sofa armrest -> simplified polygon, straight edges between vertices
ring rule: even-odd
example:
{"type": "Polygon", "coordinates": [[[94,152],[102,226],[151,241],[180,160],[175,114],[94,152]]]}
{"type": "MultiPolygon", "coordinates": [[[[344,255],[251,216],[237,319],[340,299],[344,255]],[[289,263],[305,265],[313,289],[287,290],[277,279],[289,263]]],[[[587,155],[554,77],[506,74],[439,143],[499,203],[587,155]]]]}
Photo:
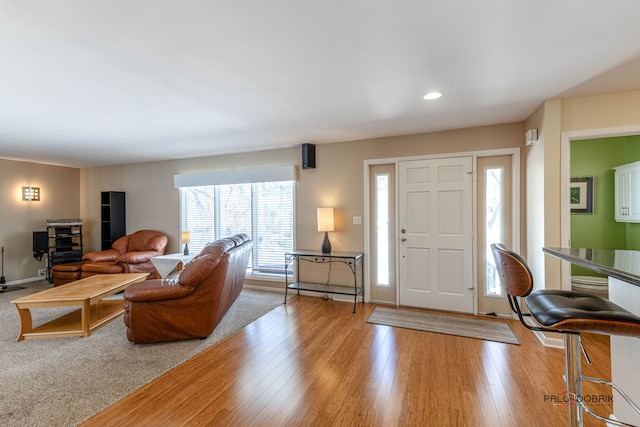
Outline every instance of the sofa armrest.
{"type": "Polygon", "coordinates": [[[108,249],[108,250],[92,252],[83,255],[82,259],[87,260],[93,262],[115,262],[120,253],[114,249],[108,249]]]}
{"type": "Polygon", "coordinates": [[[133,302],[145,302],[170,300],[182,298],[192,293],[194,289],[182,286],[176,279],[152,279],[129,286],[124,292],[124,299],[133,302]]]}
{"type": "Polygon", "coordinates": [[[131,251],[133,252],[128,252],[121,255],[117,257],[116,261],[121,263],[132,264],[138,264],[150,261],[152,257],[157,256],[157,252],[153,251],[131,251]]]}

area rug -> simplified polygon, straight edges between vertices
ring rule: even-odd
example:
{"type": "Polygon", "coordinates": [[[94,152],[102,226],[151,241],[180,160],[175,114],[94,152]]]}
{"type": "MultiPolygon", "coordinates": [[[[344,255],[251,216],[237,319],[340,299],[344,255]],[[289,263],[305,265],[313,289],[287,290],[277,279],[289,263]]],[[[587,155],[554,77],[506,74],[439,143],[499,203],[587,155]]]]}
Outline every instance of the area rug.
{"type": "Polygon", "coordinates": [[[500,321],[482,320],[478,319],[408,310],[386,308],[382,307],[376,307],[367,322],[377,324],[438,333],[519,345],[521,344],[506,322],[500,321]]]}
{"type": "MultiPolygon", "coordinates": [[[[0,426],[75,426],[208,347],[225,338],[283,303],[283,295],[278,293],[247,290],[243,291],[209,338],[146,345],[134,345],[127,340],[122,319],[118,319],[99,329],[86,339],[77,337],[33,340],[15,342],[19,329],[19,316],[11,300],[45,289],[50,286],[46,281],[29,284],[27,289],[0,294],[0,426]]],[[[69,312],[70,308],[32,309],[34,326],[69,312]]]]}

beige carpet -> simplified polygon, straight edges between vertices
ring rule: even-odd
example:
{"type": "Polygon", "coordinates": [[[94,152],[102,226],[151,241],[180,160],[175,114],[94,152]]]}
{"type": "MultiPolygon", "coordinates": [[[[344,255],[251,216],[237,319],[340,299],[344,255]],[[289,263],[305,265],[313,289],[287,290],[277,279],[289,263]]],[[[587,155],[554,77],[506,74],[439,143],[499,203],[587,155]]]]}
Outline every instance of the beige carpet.
{"type": "Polygon", "coordinates": [[[376,307],[367,322],[377,324],[459,336],[520,345],[519,341],[506,322],[511,321],[493,320],[485,320],[442,314],[431,313],[411,310],[393,309],[381,307],[376,307]]]}
{"type": "MultiPolygon", "coordinates": [[[[168,343],[144,345],[134,345],[126,339],[124,323],[120,318],[98,330],[88,338],[65,338],[34,340],[15,342],[19,328],[18,314],[11,300],[45,289],[50,286],[46,281],[26,285],[26,289],[0,294],[0,422],[1,426],[74,426],[126,396],[133,391],[268,312],[283,302],[284,296],[278,293],[244,290],[210,337],[204,340],[188,340],[168,343]]],[[[32,310],[34,326],[40,324],[71,310],[63,308],[32,310]]]]}

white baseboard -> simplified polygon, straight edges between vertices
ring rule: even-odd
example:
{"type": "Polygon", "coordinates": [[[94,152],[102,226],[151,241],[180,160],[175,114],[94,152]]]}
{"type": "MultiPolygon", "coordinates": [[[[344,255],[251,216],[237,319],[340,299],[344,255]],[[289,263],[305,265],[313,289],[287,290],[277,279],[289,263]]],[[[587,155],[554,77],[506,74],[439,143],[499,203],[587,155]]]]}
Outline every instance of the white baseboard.
{"type": "Polygon", "coordinates": [[[4,284],[0,285],[1,286],[8,286],[17,285],[45,280],[47,279],[44,277],[37,276],[35,277],[29,278],[16,280],[7,282],[4,284]]]}
{"type": "MultiPolygon", "coordinates": [[[[559,334],[554,334],[553,333],[554,337],[548,337],[541,331],[532,331],[536,337],[541,344],[545,347],[552,348],[556,348],[564,350],[564,341],[563,337],[559,334]]],[[[525,318],[525,322],[532,326],[535,326],[529,318],[525,318]]]]}
{"type": "Polygon", "coordinates": [[[489,317],[487,318],[505,319],[514,320],[512,319],[518,320],[516,316],[515,319],[513,315],[494,314],[496,313],[494,313],[490,314],[486,312],[478,312],[477,315],[480,316],[489,317]]]}
{"type": "Polygon", "coordinates": [[[564,349],[564,338],[555,338],[547,337],[543,332],[539,331],[532,331],[544,347],[553,348],[564,349]]]}
{"type": "MultiPolygon", "coordinates": [[[[298,294],[298,291],[301,296],[308,296],[321,298],[325,295],[323,292],[311,291],[300,290],[300,291],[293,289],[289,289],[288,294],[289,298],[298,294]]],[[[248,285],[244,285],[244,288],[255,290],[258,290],[276,292],[284,294],[286,289],[280,288],[276,288],[260,286],[248,285]]],[[[353,302],[353,298],[352,296],[350,302],[353,302]]]]}
{"type": "MultiPolygon", "coordinates": [[[[260,291],[265,291],[281,293],[285,294],[285,288],[281,287],[260,286],[248,284],[244,284],[243,289],[253,290],[260,291]]],[[[320,292],[308,291],[301,290],[299,295],[318,297],[322,297],[324,293],[320,292]]],[[[293,290],[289,289],[288,294],[290,296],[296,295],[298,292],[297,290],[293,290]]]]}
{"type": "MultiPolygon", "coordinates": [[[[279,287],[260,286],[248,284],[244,284],[243,289],[259,291],[264,291],[275,292],[284,294],[286,289],[279,287]]],[[[348,295],[334,294],[332,300],[340,302],[346,302],[353,303],[354,298],[352,295],[348,295]]],[[[300,290],[300,295],[307,296],[317,297],[322,298],[326,293],[314,291],[308,291],[300,290]]],[[[289,290],[288,295],[290,297],[298,294],[298,290],[289,290]]],[[[357,302],[362,302],[362,298],[360,295],[357,302]]]]}
{"type": "Polygon", "coordinates": [[[248,284],[243,284],[243,289],[253,290],[260,291],[265,291],[272,292],[283,293],[285,292],[284,288],[276,287],[264,286],[260,286],[248,284]]]}
{"type": "Polygon", "coordinates": [[[351,295],[335,294],[334,293],[333,298],[334,301],[345,302],[353,303],[354,299],[354,296],[351,295]]]}

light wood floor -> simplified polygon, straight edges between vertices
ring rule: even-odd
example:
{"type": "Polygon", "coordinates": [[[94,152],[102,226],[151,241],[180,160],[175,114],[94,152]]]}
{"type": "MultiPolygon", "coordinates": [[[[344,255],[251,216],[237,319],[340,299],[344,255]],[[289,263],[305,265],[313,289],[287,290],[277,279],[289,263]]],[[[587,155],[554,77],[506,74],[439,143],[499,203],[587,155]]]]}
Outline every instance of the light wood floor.
{"type": "MultiPolygon", "coordinates": [[[[357,313],[353,314],[351,304],[301,296],[294,298],[222,342],[206,350],[87,421],[85,426],[366,426],[566,426],[566,407],[545,401],[545,396],[559,396],[563,391],[563,350],[543,348],[532,333],[514,321],[507,321],[523,345],[512,345],[370,324],[365,322],[376,305],[359,303],[357,313]]],[[[593,336],[583,338],[595,366],[584,366],[585,374],[610,379],[609,344],[608,337],[593,336]]],[[[588,388],[585,393],[610,394],[609,390],[588,388]]],[[[611,414],[611,407],[599,407],[603,415],[611,414]]],[[[585,425],[603,425],[588,419],[585,425]]]]}

